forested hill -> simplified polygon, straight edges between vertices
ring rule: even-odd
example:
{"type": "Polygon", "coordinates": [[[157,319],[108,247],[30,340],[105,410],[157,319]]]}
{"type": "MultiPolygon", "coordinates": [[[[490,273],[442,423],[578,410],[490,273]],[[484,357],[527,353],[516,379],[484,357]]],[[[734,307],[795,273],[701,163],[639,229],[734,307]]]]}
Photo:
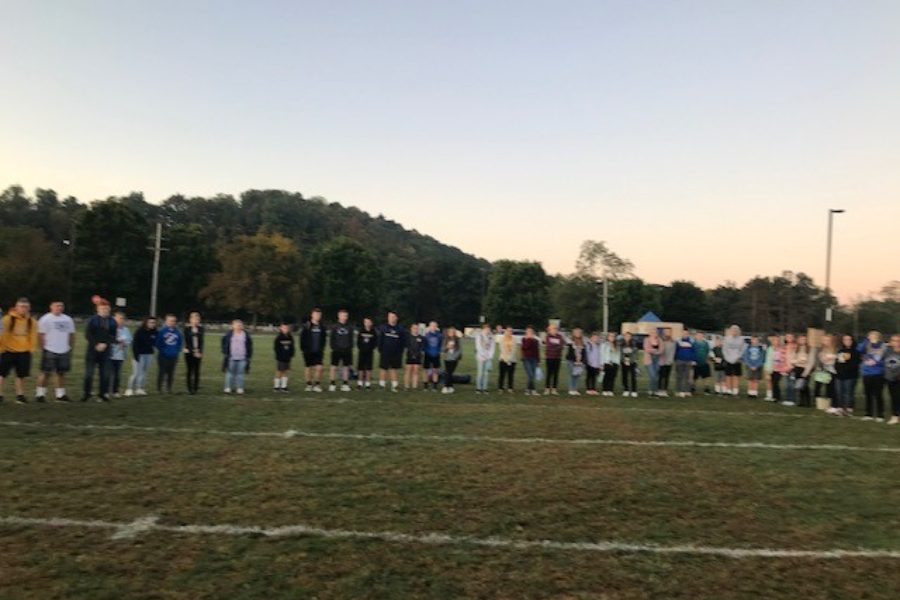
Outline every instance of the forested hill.
{"type": "Polygon", "coordinates": [[[345,305],[357,312],[380,313],[390,306],[407,318],[434,318],[457,323],[473,322],[478,318],[485,275],[489,263],[387,219],[318,198],[304,198],[300,193],[275,190],[248,190],[236,198],[227,194],[206,198],[175,195],[158,205],[147,202],[139,192],[86,204],[72,197],[61,198],[52,190],[37,189],[32,198],[19,186],[10,186],[0,196],[0,302],[5,308],[17,295],[29,295],[39,307],[57,296],[70,301],[76,314],[89,311],[91,294],[127,298],[129,312],[136,316],[148,311],[152,263],[151,243],[156,221],[163,223],[163,252],[160,270],[159,310],[179,314],[196,307],[214,315],[253,314],[265,319],[297,318],[315,303],[330,311],[345,305]]]}

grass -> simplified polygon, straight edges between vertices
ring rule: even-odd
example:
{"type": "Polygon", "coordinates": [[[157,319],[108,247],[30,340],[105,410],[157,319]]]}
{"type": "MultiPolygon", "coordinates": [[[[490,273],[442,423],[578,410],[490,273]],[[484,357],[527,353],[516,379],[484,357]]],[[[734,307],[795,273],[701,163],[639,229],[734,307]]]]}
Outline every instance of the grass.
{"type": "MultiPolygon", "coordinates": [[[[244,437],[49,427],[4,426],[0,428],[0,515],[129,521],[153,514],[166,524],[306,525],[335,529],[576,542],[607,541],[646,544],[797,549],[900,549],[900,455],[880,452],[490,443],[482,441],[386,440],[244,437]]],[[[725,558],[716,556],[498,548],[307,537],[273,539],[149,532],[124,540],[111,539],[110,530],[0,525],[0,598],[649,598],[894,598],[900,585],[900,559],[725,558]]],[[[246,397],[222,396],[218,355],[206,358],[202,394],[117,400],[110,404],[0,405],[0,421],[113,425],[280,432],[288,430],[509,437],[588,438],[825,444],[900,448],[900,431],[880,424],[831,418],[811,409],[789,409],[757,401],[703,397],[684,400],[476,395],[465,385],[456,394],[368,392],[272,395],[269,340],[260,339],[246,397]]]]}

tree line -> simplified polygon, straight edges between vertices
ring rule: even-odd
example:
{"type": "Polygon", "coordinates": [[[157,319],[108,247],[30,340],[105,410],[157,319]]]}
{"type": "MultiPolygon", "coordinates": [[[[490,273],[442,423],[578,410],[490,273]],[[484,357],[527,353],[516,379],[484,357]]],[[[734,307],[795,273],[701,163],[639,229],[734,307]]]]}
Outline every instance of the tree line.
{"type": "MultiPolygon", "coordinates": [[[[564,325],[596,330],[602,325],[602,277],[609,277],[609,323],[613,330],[651,310],[665,319],[716,332],[735,322],[751,332],[784,332],[824,326],[825,309],[836,302],[806,274],[787,271],[771,277],[755,277],[741,286],[731,281],[707,290],[689,281],[674,281],[667,285],[650,284],[635,276],[632,262],[615,254],[603,242],[585,241],[572,273],[548,275],[539,262],[499,260],[492,264],[387,219],[319,198],[278,190],[248,190],[236,197],[222,194],[211,197],[172,196],[159,204],[148,203],[140,192],[86,203],[39,187],[32,197],[15,184],[0,193],[0,302],[7,307],[18,295],[28,295],[37,307],[61,297],[75,315],[91,312],[91,295],[126,299],[128,312],[136,317],[148,312],[152,261],[152,236],[156,222],[162,223],[164,233],[158,299],[159,310],[183,315],[198,308],[212,318],[240,315],[256,321],[297,320],[315,303],[331,315],[343,306],[356,315],[397,311],[406,320],[431,320],[462,325],[477,323],[482,315],[491,322],[519,326],[544,324],[548,317],[560,318],[564,325]]],[[[842,331],[900,330],[900,282],[893,281],[875,295],[836,309],[831,329],[842,331]]]]}

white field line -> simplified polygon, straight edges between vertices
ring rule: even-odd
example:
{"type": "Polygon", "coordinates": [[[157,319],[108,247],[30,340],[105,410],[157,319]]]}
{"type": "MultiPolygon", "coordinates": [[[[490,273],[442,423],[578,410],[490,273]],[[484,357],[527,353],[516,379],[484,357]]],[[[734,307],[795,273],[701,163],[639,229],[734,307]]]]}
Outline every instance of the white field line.
{"type": "Polygon", "coordinates": [[[197,524],[165,525],[155,516],[144,517],[131,522],[117,522],[98,520],[83,520],[63,518],[39,518],[15,516],[0,516],[0,525],[35,527],[103,529],[113,530],[112,539],[130,539],[137,535],[156,531],[169,533],[199,535],[258,536],[268,538],[313,537],[340,539],[374,540],[398,544],[463,545],[520,550],[546,550],[586,552],[709,555],[735,559],[766,558],[839,559],[850,558],[881,558],[900,559],[900,551],[861,548],[849,549],[805,550],[774,548],[743,548],[710,546],[687,544],[670,546],[609,541],[581,542],[566,542],[550,540],[518,540],[513,538],[461,536],[437,533],[411,534],[389,531],[365,531],[321,528],[302,524],[274,527],[232,525],[228,524],[212,525],[197,524]]]}
{"type": "Polygon", "coordinates": [[[579,438],[511,437],[452,434],[448,435],[326,432],[315,432],[291,429],[283,432],[265,431],[251,431],[142,426],[123,424],[114,425],[5,421],[0,421],[0,425],[12,427],[55,428],[78,430],[127,431],[146,433],[190,434],[247,437],[344,439],[374,441],[412,441],[468,443],[486,443],[540,445],[614,446],[653,447],[718,448],[857,452],[900,453],[900,447],[874,446],[869,447],[832,444],[778,444],[759,442],[708,442],[688,440],[639,440],[592,438],[579,438]]]}
{"type": "Polygon", "coordinates": [[[734,411],[680,408],[676,405],[671,408],[627,407],[600,405],[602,406],[589,406],[566,404],[540,404],[499,402],[495,403],[477,402],[457,402],[421,401],[399,397],[397,401],[380,399],[353,399],[345,397],[329,397],[275,398],[271,397],[256,398],[243,396],[242,400],[254,400],[268,402],[289,403],[312,402],[335,404],[357,403],[362,404],[401,404],[406,406],[495,408],[553,410],[617,411],[642,413],[709,415],[753,417],[800,418],[813,416],[809,414],[773,412],[734,411]]]}

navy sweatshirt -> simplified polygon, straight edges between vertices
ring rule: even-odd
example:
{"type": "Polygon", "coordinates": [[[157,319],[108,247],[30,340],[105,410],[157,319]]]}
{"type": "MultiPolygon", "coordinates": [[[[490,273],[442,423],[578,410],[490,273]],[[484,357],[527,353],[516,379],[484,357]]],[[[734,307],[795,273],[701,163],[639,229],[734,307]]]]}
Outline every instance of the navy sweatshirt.
{"type": "Polygon", "coordinates": [[[368,355],[374,352],[378,342],[378,338],[376,330],[374,328],[370,330],[363,329],[358,332],[357,337],[357,347],[361,355],[362,354],[368,355]]]}
{"type": "Polygon", "coordinates": [[[318,354],[324,352],[326,344],[326,329],[322,323],[314,323],[307,321],[302,327],[300,335],[300,347],[302,352],[310,354],[318,354]]]}
{"type": "Polygon", "coordinates": [[[383,324],[379,329],[377,339],[379,352],[384,355],[397,356],[401,356],[405,348],[406,337],[406,333],[400,324],[394,326],[387,324],[383,324]]]}

